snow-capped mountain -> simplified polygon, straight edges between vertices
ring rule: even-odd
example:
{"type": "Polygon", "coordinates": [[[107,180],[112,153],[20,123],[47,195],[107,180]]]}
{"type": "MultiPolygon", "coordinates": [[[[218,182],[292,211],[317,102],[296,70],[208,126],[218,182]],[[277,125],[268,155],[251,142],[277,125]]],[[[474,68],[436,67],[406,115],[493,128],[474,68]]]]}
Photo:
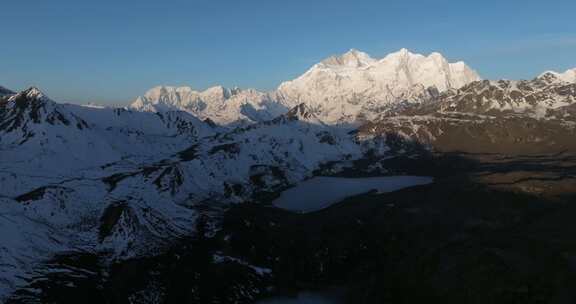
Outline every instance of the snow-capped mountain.
{"type": "Polygon", "coordinates": [[[109,108],[97,108],[55,103],[37,89],[32,88],[0,100],[0,202],[2,206],[0,222],[6,241],[0,242],[0,271],[3,275],[0,281],[0,302],[14,289],[27,283],[40,263],[53,257],[57,252],[72,251],[86,251],[91,252],[109,249],[120,254],[127,243],[135,239],[152,242],[159,239],[158,235],[168,238],[191,232],[178,226],[182,220],[194,221],[195,213],[186,208],[168,204],[148,208],[149,212],[143,214],[129,203],[145,208],[147,204],[162,202],[161,198],[143,194],[130,198],[110,191],[110,185],[121,176],[129,175],[147,165],[168,157],[197,142],[201,138],[215,133],[212,127],[186,112],[151,113],[109,108]],[[113,245],[100,243],[101,235],[105,235],[106,227],[98,223],[110,210],[121,210],[116,220],[123,223],[124,238],[118,237],[113,245]],[[153,220],[161,221],[168,218],[163,225],[159,222],[151,226],[149,222],[153,220]]]}
{"type": "Polygon", "coordinates": [[[469,83],[480,79],[477,73],[471,69],[462,62],[450,63],[439,53],[433,53],[428,56],[410,53],[406,48],[380,59],[375,59],[364,53],[356,50],[352,50],[343,55],[331,57],[314,66],[303,75],[294,80],[282,83],[278,89],[279,96],[288,102],[305,103],[317,111],[322,119],[328,123],[353,122],[362,116],[366,119],[370,119],[385,108],[402,101],[418,102],[429,97],[431,93],[430,88],[434,88],[439,91],[455,88],[459,88],[469,83]]]}
{"type": "Polygon", "coordinates": [[[183,110],[193,114],[201,119],[208,119],[218,124],[226,126],[232,126],[263,121],[271,119],[287,111],[286,107],[274,101],[273,97],[268,94],[251,89],[244,90],[238,89],[229,89],[219,86],[213,87],[201,92],[196,91],[189,87],[178,87],[160,86],[150,90],[143,96],[137,98],[130,106],[131,109],[142,111],[160,112],[168,110],[183,110]]]}
{"type": "Polygon", "coordinates": [[[548,71],[544,73],[539,77],[541,77],[547,74],[550,74],[555,77],[559,80],[565,82],[572,83],[576,83],[576,68],[572,69],[570,69],[562,73],[560,73],[552,71],[548,71]]]}
{"type": "Polygon", "coordinates": [[[4,145],[12,145],[16,144],[21,145],[37,135],[45,135],[44,128],[48,126],[72,126],[80,130],[88,127],[87,123],[83,120],[52,101],[36,88],[31,88],[27,90],[11,96],[5,101],[0,104],[0,122],[1,120],[0,130],[3,134],[1,143],[4,145]]]}
{"type": "Polygon", "coordinates": [[[356,50],[352,50],[340,56],[334,56],[324,60],[296,79],[282,83],[275,92],[264,93],[253,90],[227,89],[222,87],[214,87],[202,92],[195,91],[188,87],[156,87],[134,101],[130,108],[146,111],[161,111],[167,109],[181,109],[223,125],[236,125],[240,123],[252,123],[266,120],[281,114],[298,105],[304,103],[323,121],[328,124],[349,124],[371,119],[388,108],[400,102],[417,102],[428,99],[439,91],[459,88],[469,83],[480,79],[477,73],[462,62],[450,63],[439,53],[433,53],[428,56],[410,53],[406,48],[380,59],[374,59],[367,54],[356,50]]]}

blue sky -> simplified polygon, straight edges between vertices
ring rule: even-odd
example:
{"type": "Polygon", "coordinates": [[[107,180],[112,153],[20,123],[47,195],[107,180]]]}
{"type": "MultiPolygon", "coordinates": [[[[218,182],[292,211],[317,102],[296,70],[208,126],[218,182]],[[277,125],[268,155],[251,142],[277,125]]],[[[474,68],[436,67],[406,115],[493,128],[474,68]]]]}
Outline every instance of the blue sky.
{"type": "Polygon", "coordinates": [[[126,103],[155,85],[188,85],[200,89],[215,85],[250,87],[266,90],[275,88],[281,81],[296,77],[316,62],[330,55],[344,52],[351,48],[364,50],[376,58],[404,47],[419,53],[439,51],[451,60],[463,60],[486,78],[530,78],[545,70],[552,69],[562,71],[576,66],[576,25],[574,21],[576,1],[454,1],[440,0],[432,1],[294,0],[288,1],[266,0],[188,0],[140,1],[10,0],[0,4],[0,85],[17,90],[32,85],[38,86],[55,100],[70,102],[126,103]]]}

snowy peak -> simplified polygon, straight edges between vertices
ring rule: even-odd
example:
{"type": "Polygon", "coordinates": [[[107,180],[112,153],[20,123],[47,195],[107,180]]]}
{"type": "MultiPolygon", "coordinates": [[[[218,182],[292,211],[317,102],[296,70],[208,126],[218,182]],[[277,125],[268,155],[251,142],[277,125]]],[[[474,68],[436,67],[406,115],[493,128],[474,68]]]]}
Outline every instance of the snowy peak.
{"type": "Polygon", "coordinates": [[[55,106],[55,103],[45,96],[37,87],[32,87],[9,97],[2,105],[3,111],[16,110],[24,111],[26,110],[31,111],[36,113],[34,114],[40,114],[40,110],[46,112],[55,106]]]}
{"type": "Polygon", "coordinates": [[[180,87],[166,86],[158,86],[147,91],[144,95],[137,98],[130,106],[130,108],[141,111],[160,112],[175,110],[182,110],[194,113],[201,111],[206,107],[206,102],[220,102],[226,99],[226,93],[224,89],[209,89],[204,92],[197,91],[187,86],[180,87]]]}
{"type": "Polygon", "coordinates": [[[576,83],[576,68],[572,69],[570,69],[562,73],[555,72],[553,71],[549,71],[545,72],[538,77],[540,78],[547,79],[551,79],[552,77],[560,81],[570,83],[576,83]]]}
{"type": "Polygon", "coordinates": [[[227,100],[237,94],[242,92],[242,90],[235,88],[229,89],[231,88],[226,88],[222,86],[218,85],[219,86],[215,86],[211,87],[200,93],[203,97],[212,100],[220,101],[225,100],[227,100]]]}
{"type": "Polygon", "coordinates": [[[449,63],[447,59],[439,53],[435,52],[427,56],[412,53],[405,48],[390,54],[379,60],[374,59],[367,54],[353,49],[340,56],[333,56],[312,67],[309,71],[297,79],[283,83],[278,90],[292,94],[294,90],[311,89],[321,89],[331,86],[340,86],[340,82],[346,81],[344,89],[349,92],[362,90],[372,86],[383,88],[389,87],[393,90],[397,88],[406,88],[421,84],[426,87],[434,86],[442,91],[452,88],[458,88],[473,81],[480,80],[480,76],[463,62],[449,63]]]}
{"type": "Polygon", "coordinates": [[[367,54],[353,49],[343,55],[331,57],[314,66],[301,76],[293,80],[282,83],[279,87],[277,92],[287,104],[295,106],[303,102],[317,111],[320,119],[329,124],[354,123],[361,119],[372,119],[387,109],[403,102],[413,102],[418,103],[431,98],[426,92],[429,87],[433,87],[440,91],[459,88],[469,83],[480,79],[477,73],[462,62],[451,63],[439,53],[433,53],[427,56],[412,53],[405,48],[379,59],[372,58],[367,54]]]}
{"type": "Polygon", "coordinates": [[[198,91],[188,86],[177,87],[167,86],[157,86],[146,92],[144,96],[138,97],[137,101],[140,100],[140,102],[156,104],[163,104],[169,106],[174,106],[177,108],[195,107],[194,103],[202,101],[214,103],[222,102],[230,98],[230,97],[238,91],[225,88],[221,86],[216,86],[209,88],[204,91],[198,91]]]}
{"type": "Polygon", "coordinates": [[[79,129],[87,128],[88,124],[48,98],[38,88],[32,87],[10,97],[3,102],[0,102],[0,132],[10,132],[16,130],[22,131],[32,137],[32,125],[39,125],[45,123],[52,125],[69,125],[73,124],[79,129]]]}
{"type": "Polygon", "coordinates": [[[52,102],[41,90],[36,87],[31,87],[19,93],[12,97],[12,99],[18,99],[23,101],[45,103],[52,102]]]}
{"type": "Polygon", "coordinates": [[[548,71],[543,73],[536,78],[536,80],[541,82],[544,85],[548,85],[554,83],[561,82],[561,80],[552,72],[551,72],[548,71]]]}
{"type": "Polygon", "coordinates": [[[380,59],[380,61],[384,61],[401,63],[405,63],[409,61],[421,58],[424,58],[425,56],[418,54],[413,53],[408,50],[409,49],[403,48],[398,51],[391,53],[380,59]]]}
{"type": "Polygon", "coordinates": [[[220,125],[233,126],[262,121],[272,119],[286,112],[288,108],[278,102],[269,94],[250,89],[243,90],[236,88],[231,89],[220,86],[215,86],[202,91],[196,91],[189,87],[174,87],[160,86],[149,90],[144,96],[138,97],[129,107],[138,111],[161,112],[179,110],[188,112],[203,120],[208,119],[220,125]]]}
{"type": "Polygon", "coordinates": [[[366,67],[371,65],[376,61],[367,54],[362,52],[355,49],[351,49],[351,50],[344,54],[339,56],[332,56],[322,61],[320,64],[327,67],[334,66],[342,66],[355,68],[366,67]]]}
{"type": "Polygon", "coordinates": [[[419,54],[412,53],[406,49],[402,49],[399,51],[388,55],[380,60],[376,70],[385,73],[394,70],[396,80],[409,86],[422,85],[426,87],[435,87],[441,91],[453,88],[459,88],[473,81],[480,80],[479,75],[462,61],[451,63],[440,53],[434,52],[426,56],[419,54]]]}

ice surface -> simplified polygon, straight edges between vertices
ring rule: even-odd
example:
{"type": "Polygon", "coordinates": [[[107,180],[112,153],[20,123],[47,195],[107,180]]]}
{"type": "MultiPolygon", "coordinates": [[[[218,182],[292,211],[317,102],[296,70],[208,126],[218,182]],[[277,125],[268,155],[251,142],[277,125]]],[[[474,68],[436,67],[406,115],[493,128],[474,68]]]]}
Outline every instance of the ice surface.
{"type": "Polygon", "coordinates": [[[280,197],[272,203],[279,208],[300,212],[312,212],[326,208],[348,197],[368,192],[372,190],[376,190],[382,192],[389,192],[412,186],[427,184],[434,180],[430,177],[408,176],[388,176],[384,177],[356,178],[324,177],[315,177],[283,192],[280,197]]]}
{"type": "Polygon", "coordinates": [[[319,304],[329,304],[344,303],[342,295],[337,292],[316,292],[305,291],[299,292],[295,297],[281,296],[275,297],[257,302],[259,304],[319,304]]]}

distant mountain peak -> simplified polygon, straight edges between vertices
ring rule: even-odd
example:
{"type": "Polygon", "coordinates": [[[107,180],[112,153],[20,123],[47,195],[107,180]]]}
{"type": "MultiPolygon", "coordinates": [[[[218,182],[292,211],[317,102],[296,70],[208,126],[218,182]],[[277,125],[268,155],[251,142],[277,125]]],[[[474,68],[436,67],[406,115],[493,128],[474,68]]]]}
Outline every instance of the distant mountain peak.
{"type": "Polygon", "coordinates": [[[402,48],[395,52],[393,52],[384,57],[394,57],[403,56],[418,55],[414,53],[413,53],[409,50],[406,48],[402,48]]]}
{"type": "MultiPolygon", "coordinates": [[[[409,49],[405,48],[401,48],[401,49],[395,52],[390,53],[383,57],[380,61],[393,60],[405,60],[411,58],[423,58],[427,57],[421,54],[411,52],[409,49]]],[[[434,54],[433,57],[438,57],[436,56],[444,57],[439,53],[433,53],[430,55],[434,54]]]]}
{"type": "Polygon", "coordinates": [[[541,74],[538,78],[545,78],[549,79],[554,76],[557,80],[569,83],[576,83],[576,68],[572,68],[574,69],[569,69],[564,72],[561,73],[553,71],[547,71],[541,74]]]}
{"type": "Polygon", "coordinates": [[[41,90],[36,87],[31,87],[27,89],[9,97],[4,103],[0,103],[0,131],[6,133],[18,130],[26,134],[24,138],[28,139],[36,135],[35,128],[31,126],[36,125],[40,126],[45,124],[54,125],[71,125],[79,129],[88,128],[88,124],[65,108],[48,98],[41,90]]]}
{"type": "Polygon", "coordinates": [[[42,101],[46,101],[50,99],[38,88],[33,86],[25,90],[17,94],[17,95],[21,95],[25,96],[30,100],[42,101]]]}
{"type": "Polygon", "coordinates": [[[547,71],[539,75],[536,79],[537,80],[544,82],[546,85],[549,84],[556,82],[561,81],[556,75],[554,72],[547,71]]]}
{"type": "Polygon", "coordinates": [[[349,51],[341,55],[332,56],[322,61],[320,65],[329,66],[338,66],[358,68],[359,67],[368,66],[374,63],[376,61],[366,53],[360,51],[356,49],[350,49],[349,51]]]}
{"type": "Polygon", "coordinates": [[[240,124],[258,122],[274,118],[304,103],[324,122],[330,124],[353,123],[360,117],[368,119],[375,117],[385,109],[403,102],[420,102],[431,98],[428,87],[440,92],[450,89],[457,89],[469,83],[480,79],[477,73],[462,62],[451,63],[437,51],[427,56],[413,53],[404,48],[380,59],[374,58],[368,54],[356,49],[351,49],[345,53],[329,57],[316,64],[298,78],[282,83],[277,90],[267,93],[254,90],[228,89],[222,86],[215,86],[199,92],[189,87],[171,87],[167,86],[155,87],[132,103],[131,108],[138,110],[154,112],[179,109],[190,112],[202,119],[209,118],[218,124],[230,126],[240,124]]]}
{"type": "Polygon", "coordinates": [[[15,94],[9,97],[8,102],[12,102],[15,106],[23,108],[27,107],[32,104],[35,108],[43,107],[47,104],[56,104],[46,96],[39,88],[35,87],[30,87],[30,88],[15,94]]]}
{"type": "Polygon", "coordinates": [[[430,98],[427,88],[433,87],[441,92],[450,89],[457,89],[471,82],[481,79],[479,75],[462,61],[451,63],[439,53],[433,53],[427,56],[413,53],[407,49],[403,48],[380,59],[376,59],[363,52],[353,49],[341,55],[329,57],[313,67],[301,76],[293,80],[282,83],[278,89],[279,95],[293,104],[305,103],[312,108],[318,110],[318,116],[327,123],[352,123],[362,116],[368,119],[375,116],[384,109],[406,101],[419,103],[430,98]]]}
{"type": "Polygon", "coordinates": [[[165,86],[155,87],[136,99],[129,108],[140,111],[159,112],[178,110],[186,111],[196,116],[202,120],[209,118],[213,122],[225,126],[231,126],[240,125],[271,119],[285,113],[286,108],[275,102],[269,94],[252,89],[227,88],[223,86],[218,85],[209,88],[203,91],[197,91],[189,87],[175,87],[165,86]]]}

